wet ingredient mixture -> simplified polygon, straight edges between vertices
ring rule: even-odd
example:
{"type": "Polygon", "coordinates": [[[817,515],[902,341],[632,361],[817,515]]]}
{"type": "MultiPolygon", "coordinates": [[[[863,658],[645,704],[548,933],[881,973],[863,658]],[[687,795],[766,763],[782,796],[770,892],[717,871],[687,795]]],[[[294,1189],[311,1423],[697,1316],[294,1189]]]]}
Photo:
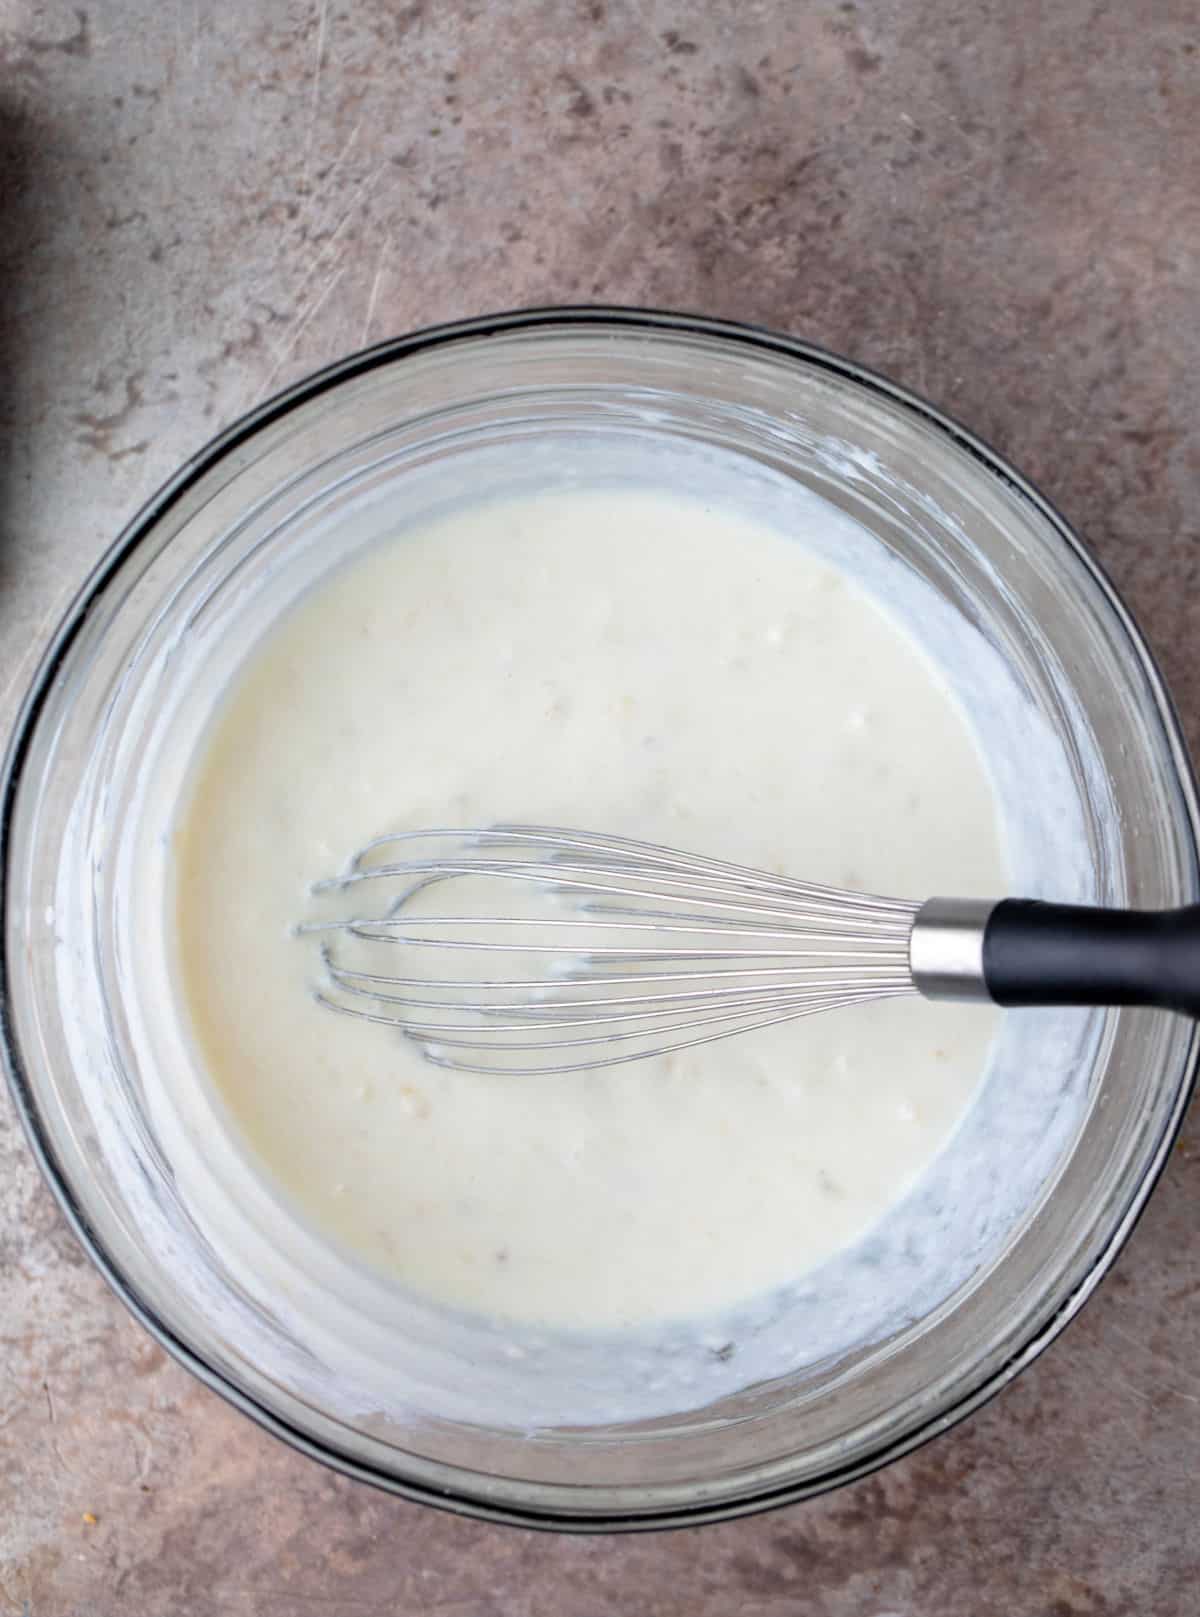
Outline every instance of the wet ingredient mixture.
{"type": "Polygon", "coordinates": [[[221,1097],[227,1120],[294,1214],[400,1284],[433,1300],[502,1319],[594,1331],[718,1315],[793,1280],[871,1228],[938,1152],[968,1105],[988,1059],[994,1012],[905,1001],[854,1009],[607,1071],[508,1079],[436,1070],[394,1033],[334,1015],[315,1003],[313,943],[293,936],[313,882],[338,870],[350,851],[384,831],[510,821],[591,827],[839,885],[911,896],[1002,893],[1006,885],[994,795],[966,719],[938,670],[882,606],[793,535],[668,489],[596,487],[524,496],[454,510],[348,561],[310,591],[247,659],[209,725],[174,832],[176,968],[197,1061],[221,1097]]]}

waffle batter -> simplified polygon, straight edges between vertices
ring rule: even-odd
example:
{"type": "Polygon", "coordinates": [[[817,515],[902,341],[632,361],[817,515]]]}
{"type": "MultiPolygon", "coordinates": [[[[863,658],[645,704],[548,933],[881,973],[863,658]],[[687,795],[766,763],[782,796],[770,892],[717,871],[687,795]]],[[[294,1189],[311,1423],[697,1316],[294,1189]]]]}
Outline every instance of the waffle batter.
{"type": "Polygon", "coordinates": [[[313,944],[294,935],[312,885],[381,831],[508,821],[576,825],[664,843],[833,884],[919,897],[935,892],[994,895],[1007,887],[994,795],[966,719],[938,670],[880,604],[794,537],[726,508],[661,489],[582,488],[459,508],[357,556],[318,584],[247,659],[206,732],[174,835],[176,963],[197,1058],[258,1165],[295,1217],[419,1296],[503,1320],[595,1331],[714,1316],[788,1283],[867,1231],[923,1171],[959,1121],[984,1070],[995,1021],[992,1010],[902,1001],[837,1013],[609,1071],[510,1079],[435,1070],[393,1033],[334,1015],[315,1003],[313,944]]]}

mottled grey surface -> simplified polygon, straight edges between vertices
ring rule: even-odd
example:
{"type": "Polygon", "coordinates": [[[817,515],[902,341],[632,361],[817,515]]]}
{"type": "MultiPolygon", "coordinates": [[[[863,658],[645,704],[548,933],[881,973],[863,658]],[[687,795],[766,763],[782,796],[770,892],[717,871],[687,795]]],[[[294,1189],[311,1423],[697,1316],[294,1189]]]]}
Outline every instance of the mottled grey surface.
{"type": "MultiPolygon", "coordinates": [[[[0,720],[6,727],[40,646],[69,595],[119,526],[178,461],[255,400],[342,352],[415,325],[507,306],[594,298],[678,306],[767,321],[871,363],[956,413],[1028,469],[1088,537],[1139,613],[1200,743],[1200,29],[1195,1],[785,0],[516,0],[354,0],[119,0],[81,5],[0,0],[0,720]]],[[[716,1529],[636,1539],[558,1539],[474,1524],[405,1505],[334,1477],[262,1435],[167,1360],[106,1293],[59,1220],[4,1106],[0,1157],[0,1611],[39,1617],[275,1617],[429,1613],[436,1617],[858,1617],[1062,1617],[1195,1612],[1200,1569],[1200,1133],[1194,1123],[1115,1274],[1059,1345],[971,1423],[877,1478],[814,1504],[716,1529]]]]}

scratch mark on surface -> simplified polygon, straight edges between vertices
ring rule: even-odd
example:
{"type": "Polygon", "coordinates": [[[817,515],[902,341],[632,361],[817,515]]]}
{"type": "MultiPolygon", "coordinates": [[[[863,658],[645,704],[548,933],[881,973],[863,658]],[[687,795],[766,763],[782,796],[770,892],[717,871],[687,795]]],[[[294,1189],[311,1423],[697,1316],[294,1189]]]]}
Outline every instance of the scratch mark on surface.
{"type": "Polygon", "coordinates": [[[57,1425],[56,1413],[49,1382],[44,1379],[42,1384],[46,1397],[50,1429],[49,1440],[50,1446],[61,1468],[71,1475],[71,1468],[65,1461],[58,1444],[55,1430],[57,1425]]]}
{"type": "Polygon", "coordinates": [[[386,259],[391,247],[391,237],[389,234],[384,240],[381,246],[376,269],[371,289],[359,344],[360,349],[367,346],[369,334],[375,312],[386,259]]]}
{"type": "Polygon", "coordinates": [[[1118,1337],[1137,1350],[1139,1354],[1143,1353],[1145,1344],[1122,1326],[1115,1321],[1110,1319],[1107,1323],[1107,1328],[1110,1333],[1118,1337]]]}
{"type": "Polygon", "coordinates": [[[324,175],[319,188],[310,201],[310,206],[315,207],[322,197],[330,191],[334,177],[356,142],[364,121],[365,114],[360,114],[349,137],[331,166],[324,175]]]}
{"type": "Polygon", "coordinates": [[[1122,1370],[1110,1366],[1109,1374],[1111,1378],[1118,1383],[1131,1395],[1142,1402],[1153,1407],[1153,1400],[1150,1395],[1143,1390],[1122,1370]]]}
{"type": "Polygon", "coordinates": [[[336,270],[319,295],[298,320],[275,365],[254,400],[255,405],[269,395],[281,370],[294,351],[308,327],[346,272],[347,266],[343,264],[336,270]]]}
{"type": "Polygon", "coordinates": [[[319,108],[321,84],[326,47],[328,23],[329,0],[320,0],[316,46],[316,56],[314,68],[301,185],[302,191],[307,189],[315,129],[319,108]]]}
{"type": "MultiPolygon", "coordinates": [[[[1168,1360],[1166,1373],[1155,1366],[1154,1361],[1162,1361],[1166,1356],[1157,1352],[1122,1326],[1110,1319],[1107,1328],[1110,1333],[1129,1345],[1147,1364],[1154,1374],[1155,1385],[1157,1392],[1173,1395],[1189,1402],[1200,1404],[1200,1396],[1187,1390],[1178,1384],[1178,1378],[1192,1384],[1199,1384],[1182,1365],[1173,1360],[1168,1360]]],[[[1147,1402],[1153,1404],[1155,1399],[1149,1394],[1138,1390],[1122,1370],[1118,1374],[1128,1387],[1147,1402]]],[[[1122,1360],[1122,1365],[1127,1365],[1131,1355],[1126,1355],[1122,1360]]]]}
{"type": "Polygon", "coordinates": [[[135,1420],[127,1433],[134,1460],[134,1468],[131,1480],[133,1485],[139,1485],[145,1482],[150,1472],[150,1439],[139,1424],[135,1420]]]}
{"type": "Polygon", "coordinates": [[[319,250],[301,280],[294,295],[296,303],[300,302],[307,288],[335,250],[340,237],[366,198],[367,193],[387,167],[386,160],[379,163],[373,171],[360,183],[335,229],[319,250]]]}
{"type": "MultiPolygon", "coordinates": [[[[309,285],[335,252],[341,236],[365,200],[367,194],[388,165],[385,159],[361,182],[334,231],[315,256],[296,289],[293,300],[299,306],[309,285]]],[[[293,351],[307,326],[344,272],[345,264],[335,271],[334,276],[317,298],[297,319],[281,347],[273,349],[276,361],[266,382],[253,396],[248,407],[252,407],[268,395],[277,377],[293,351]]]]}
{"type": "Polygon", "coordinates": [[[592,285],[595,290],[599,291],[614,260],[618,249],[626,236],[633,222],[631,217],[627,217],[624,221],[609,239],[592,268],[592,285]]]}

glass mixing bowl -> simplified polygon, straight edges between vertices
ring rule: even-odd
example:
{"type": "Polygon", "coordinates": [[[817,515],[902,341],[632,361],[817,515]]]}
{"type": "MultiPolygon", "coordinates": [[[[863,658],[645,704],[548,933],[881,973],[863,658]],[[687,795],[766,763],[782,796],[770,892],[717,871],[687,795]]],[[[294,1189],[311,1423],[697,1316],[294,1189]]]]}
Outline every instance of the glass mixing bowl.
{"type": "Polygon", "coordinates": [[[481,445],[523,456],[565,431],[644,432],[732,451],[810,487],[854,516],[987,641],[1041,722],[1057,736],[1088,852],[1091,897],[1149,907],[1197,900],[1197,802],[1182,740],[1159,674],[1121,601],[1065,523],[1021,477],[970,435],[900,389],[821,351],[762,331],[699,319],[623,310],[564,309],[477,320],[387,343],[329,369],[255,411],[184,467],[119,538],[67,614],[31,686],[8,753],[2,788],[4,911],[0,1015],[8,1074],[36,1156],[79,1240],[126,1305],[182,1363],[271,1431],[348,1474],[415,1498],[496,1519],[579,1529],[635,1528],[716,1519],[807,1496],[862,1475],[949,1426],[1005,1384],[1065,1326],[1115,1258],[1165,1161],[1190,1093],[1198,1034],[1184,1019],[1130,1009],[1094,1014],[1088,1023],[1078,1124],[1021,1217],[983,1250],[971,1276],[881,1338],[678,1415],[600,1426],[522,1429],[385,1410],[348,1414],[340,1364],[298,1309],[280,1310],[258,1285],[253,1265],[231,1268],[187,1201],[170,1137],[147,1099],[155,1078],[139,1028],[139,1001],[169,988],[144,968],[126,899],[144,761],[213,642],[238,618],[281,549],[328,560],[339,520],[387,495],[388,487],[481,445]]]}

